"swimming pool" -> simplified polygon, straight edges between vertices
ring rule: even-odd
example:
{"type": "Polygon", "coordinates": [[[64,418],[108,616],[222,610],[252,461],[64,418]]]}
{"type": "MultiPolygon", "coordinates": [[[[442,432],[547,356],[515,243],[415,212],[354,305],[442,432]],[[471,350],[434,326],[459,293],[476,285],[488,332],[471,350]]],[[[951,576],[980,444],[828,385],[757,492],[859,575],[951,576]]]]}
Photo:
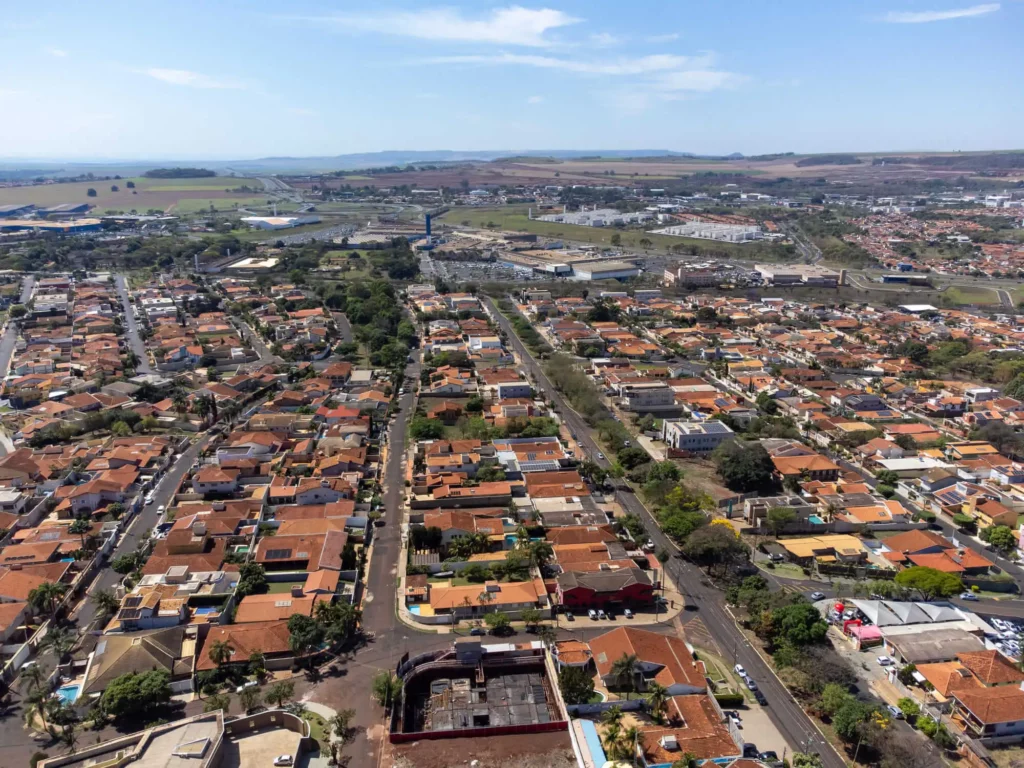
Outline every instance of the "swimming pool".
{"type": "Polygon", "coordinates": [[[421,614],[420,613],[420,606],[417,604],[411,604],[407,606],[410,613],[417,615],[421,614]]]}
{"type": "Polygon", "coordinates": [[[214,607],[199,607],[194,610],[194,615],[205,615],[217,612],[218,609],[214,607]]]}
{"type": "Polygon", "coordinates": [[[816,515],[809,515],[808,520],[813,524],[823,524],[825,520],[816,515]]]}
{"type": "Polygon", "coordinates": [[[57,691],[56,694],[65,705],[73,704],[77,699],[81,689],[81,684],[71,684],[60,687],[57,691]]]}

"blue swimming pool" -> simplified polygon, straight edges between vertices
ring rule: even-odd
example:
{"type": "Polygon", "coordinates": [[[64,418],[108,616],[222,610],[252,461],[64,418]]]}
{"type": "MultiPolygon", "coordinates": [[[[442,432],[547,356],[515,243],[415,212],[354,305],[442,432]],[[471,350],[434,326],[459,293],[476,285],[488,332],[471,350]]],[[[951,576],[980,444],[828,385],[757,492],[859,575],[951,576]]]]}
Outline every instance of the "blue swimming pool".
{"type": "Polygon", "coordinates": [[[810,515],[808,518],[809,522],[816,524],[823,524],[825,520],[816,515],[810,515]]]}
{"type": "Polygon", "coordinates": [[[69,705],[75,702],[80,692],[81,688],[81,684],[72,684],[60,687],[56,693],[57,695],[65,705],[69,705]]]}
{"type": "Polygon", "coordinates": [[[420,615],[420,606],[417,604],[412,604],[407,606],[410,612],[416,615],[420,615]]]}
{"type": "Polygon", "coordinates": [[[199,607],[194,610],[195,615],[205,615],[217,612],[218,609],[214,607],[199,607]]]}

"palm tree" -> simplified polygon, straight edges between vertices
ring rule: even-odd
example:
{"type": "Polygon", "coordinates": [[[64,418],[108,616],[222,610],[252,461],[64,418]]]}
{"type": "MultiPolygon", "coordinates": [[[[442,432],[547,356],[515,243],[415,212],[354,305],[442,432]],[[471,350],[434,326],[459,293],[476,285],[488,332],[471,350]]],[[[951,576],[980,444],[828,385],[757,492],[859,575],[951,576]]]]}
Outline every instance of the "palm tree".
{"type": "Polygon", "coordinates": [[[634,766],[636,765],[636,755],[638,742],[640,733],[638,728],[635,725],[628,728],[623,731],[621,740],[623,749],[623,757],[631,761],[634,766]]]}
{"type": "Polygon", "coordinates": [[[28,603],[37,614],[45,614],[51,617],[55,615],[57,606],[68,589],[67,585],[54,582],[44,582],[29,592],[28,603]]]}
{"type": "Polygon", "coordinates": [[[651,717],[659,724],[664,721],[664,709],[667,703],[669,696],[668,689],[655,681],[650,683],[648,687],[648,704],[651,717]]]}
{"type": "Polygon", "coordinates": [[[58,663],[62,663],[65,657],[70,653],[77,643],[77,637],[75,633],[68,629],[60,627],[56,627],[50,629],[40,645],[52,651],[57,658],[58,663]]]}
{"type": "Polygon", "coordinates": [[[602,722],[609,726],[620,726],[624,713],[622,709],[617,705],[608,708],[602,715],[602,722]]]}
{"type": "Polygon", "coordinates": [[[86,519],[80,518],[73,521],[68,528],[68,532],[74,534],[79,534],[81,538],[82,548],[83,550],[87,549],[85,535],[91,531],[91,523],[86,519]]]}
{"type": "Polygon", "coordinates": [[[49,676],[40,664],[34,664],[30,666],[24,667],[21,673],[21,677],[25,684],[27,694],[40,690],[47,681],[49,676]]]}
{"type": "Polygon", "coordinates": [[[481,533],[474,533],[469,538],[469,545],[473,554],[487,552],[490,547],[490,542],[487,534],[481,533]]]}
{"type": "Polygon", "coordinates": [[[638,660],[636,655],[623,653],[623,655],[613,663],[611,669],[612,673],[627,692],[627,701],[629,698],[629,693],[635,692],[636,688],[636,674],[638,670],[638,660]]]}
{"type": "Polygon", "coordinates": [[[529,557],[531,564],[539,568],[550,562],[553,556],[553,549],[550,543],[542,540],[533,542],[529,544],[529,557]]]}
{"type": "Polygon", "coordinates": [[[235,651],[227,641],[217,640],[212,643],[208,651],[208,657],[218,668],[230,661],[232,653],[235,651]]]}
{"type": "Polygon", "coordinates": [[[525,547],[529,544],[530,538],[529,533],[525,526],[521,525],[516,529],[516,547],[525,547]]]}
{"type": "Polygon", "coordinates": [[[196,397],[192,404],[192,412],[201,418],[201,419],[205,424],[206,418],[210,412],[209,400],[205,397],[196,397]]]}
{"type": "Polygon", "coordinates": [[[120,602],[112,591],[99,589],[93,591],[90,595],[95,605],[98,612],[102,615],[108,616],[113,614],[120,608],[120,602]]]}

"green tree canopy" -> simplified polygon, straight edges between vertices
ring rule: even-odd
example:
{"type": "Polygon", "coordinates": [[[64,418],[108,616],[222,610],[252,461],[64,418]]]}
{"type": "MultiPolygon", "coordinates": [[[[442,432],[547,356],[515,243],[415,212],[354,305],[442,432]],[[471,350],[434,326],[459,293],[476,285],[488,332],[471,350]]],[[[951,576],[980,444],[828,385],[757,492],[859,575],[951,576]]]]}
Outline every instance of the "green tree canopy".
{"type": "Polygon", "coordinates": [[[559,671],[558,680],[559,687],[566,704],[586,704],[594,694],[594,684],[592,675],[581,667],[565,666],[559,671]]]}
{"type": "Polygon", "coordinates": [[[769,454],[759,442],[745,447],[735,442],[729,442],[717,449],[714,458],[719,476],[730,490],[742,493],[755,490],[767,490],[773,486],[774,465],[769,454]]]}
{"type": "Polygon", "coordinates": [[[926,599],[951,596],[964,590],[963,583],[959,577],[933,568],[918,566],[913,566],[898,573],[894,579],[897,584],[908,589],[918,590],[926,599]]]}

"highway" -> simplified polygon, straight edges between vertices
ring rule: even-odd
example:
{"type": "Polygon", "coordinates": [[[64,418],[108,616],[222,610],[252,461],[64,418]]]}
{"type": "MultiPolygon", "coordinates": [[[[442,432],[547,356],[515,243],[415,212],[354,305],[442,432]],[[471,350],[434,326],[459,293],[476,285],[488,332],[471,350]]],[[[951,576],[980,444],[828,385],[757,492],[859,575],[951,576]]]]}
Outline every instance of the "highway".
{"type": "Polygon", "coordinates": [[[137,374],[150,374],[155,373],[149,363],[148,353],[140,334],[126,284],[125,276],[118,274],[115,278],[118,293],[121,299],[124,317],[124,325],[128,342],[132,350],[140,360],[136,368],[137,374]]]}
{"type": "MultiPolygon", "coordinates": [[[[796,750],[816,752],[821,755],[824,768],[844,768],[846,762],[825,739],[757,651],[751,646],[727,610],[722,593],[709,585],[705,576],[697,567],[682,560],[678,555],[678,548],[663,533],[645,506],[629,491],[619,491],[616,497],[625,510],[640,517],[657,548],[677,553],[663,565],[686,599],[688,611],[696,612],[732,663],[741,663],[755,680],[769,702],[766,712],[779,731],[796,750]]],[[[572,409],[544,373],[541,367],[515,333],[510,323],[488,296],[482,298],[492,316],[505,333],[512,348],[520,358],[522,369],[529,372],[537,384],[555,404],[559,414],[582,448],[595,462],[604,467],[611,466],[607,460],[598,458],[601,451],[594,432],[579,414],[572,409]]]]}

